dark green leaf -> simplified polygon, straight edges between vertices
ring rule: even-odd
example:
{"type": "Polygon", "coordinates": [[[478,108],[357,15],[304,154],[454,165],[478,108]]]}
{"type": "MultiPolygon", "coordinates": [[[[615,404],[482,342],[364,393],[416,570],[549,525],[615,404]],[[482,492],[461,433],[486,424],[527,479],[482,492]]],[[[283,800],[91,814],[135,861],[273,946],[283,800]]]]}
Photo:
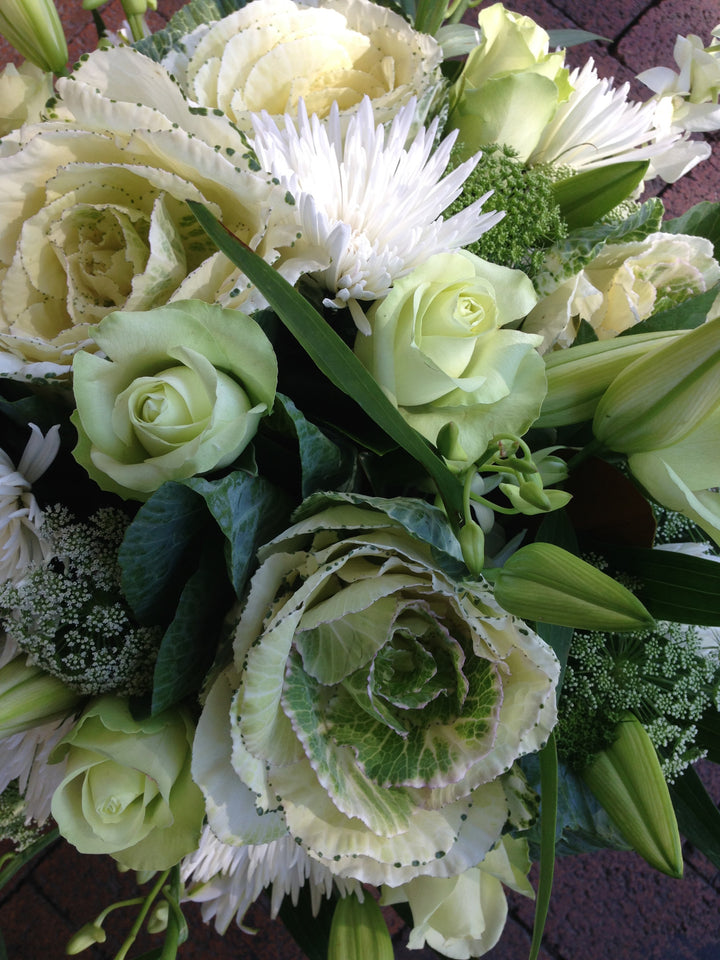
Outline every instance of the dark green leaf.
{"type": "Polygon", "coordinates": [[[175,616],[163,637],[155,666],[152,701],[152,715],[161,712],[197,690],[202,679],[212,664],[218,643],[221,623],[233,599],[226,573],[220,534],[208,536],[207,530],[202,545],[198,567],[186,582],[179,599],[175,616]]]}
{"type": "Polygon", "coordinates": [[[54,828],[41,836],[24,849],[16,852],[3,868],[0,871],[0,890],[11,880],[13,876],[36,856],[59,839],[59,832],[58,828],[54,828]]]}
{"type": "Polygon", "coordinates": [[[648,161],[633,161],[610,165],[578,174],[553,184],[553,192],[562,214],[571,229],[586,227],[594,223],[629,197],[642,181],[649,165],[648,161]]]}
{"type": "Polygon", "coordinates": [[[202,498],[228,542],[229,554],[228,562],[229,574],[235,593],[240,597],[254,565],[257,549],[287,526],[291,507],[287,496],[262,478],[238,470],[219,480],[211,482],[203,478],[193,478],[183,483],[202,498]]]}
{"type": "Polygon", "coordinates": [[[122,573],[122,589],[138,620],[143,623],[168,623],[172,618],[182,586],[196,565],[197,543],[207,525],[208,516],[203,500],[184,485],[171,482],[161,486],[141,508],[126,532],[118,557],[122,573]]]}
{"type": "Polygon", "coordinates": [[[592,325],[587,320],[581,320],[578,328],[578,332],[573,343],[574,346],[578,346],[584,344],[598,341],[598,337],[592,325]]]}
{"type": "Polygon", "coordinates": [[[600,550],[618,570],[631,576],[639,585],[635,592],[651,614],[657,619],[704,626],[720,626],[720,564],[712,560],[673,551],[626,547],[600,548],[600,550]]]}
{"type": "Polygon", "coordinates": [[[710,308],[720,292],[720,283],[706,292],[697,295],[675,306],[657,313],[624,331],[619,335],[694,329],[705,322],[710,308]]]}
{"type": "Polygon", "coordinates": [[[322,899],[317,915],[313,915],[309,885],[305,884],[300,889],[296,906],[288,896],[284,897],[279,912],[279,916],[286,928],[309,960],[327,960],[328,954],[330,931],[334,911],[338,898],[334,891],[330,899],[322,899]]]}
{"type": "Polygon", "coordinates": [[[535,908],[532,939],[529,960],[537,960],[539,953],[551,897],[555,862],[555,839],[558,803],[558,762],[554,734],[551,732],[547,743],[539,753],[540,765],[541,804],[540,819],[540,856],[538,886],[535,908]]]}
{"type": "Polygon", "coordinates": [[[706,758],[713,763],[720,763],[720,715],[714,705],[696,722],[697,732],[696,742],[706,751],[706,758]]]}
{"type": "Polygon", "coordinates": [[[286,432],[291,433],[297,441],[299,449],[301,472],[301,492],[303,499],[320,490],[343,488],[353,470],[353,459],[347,448],[343,449],[327,437],[320,428],[306,419],[290,398],[278,393],[273,413],[266,426],[271,429],[277,426],[284,426],[286,432]]]}
{"type": "MultiPolygon", "coordinates": [[[[631,849],[599,802],[579,776],[560,761],[558,784],[558,808],[556,828],[556,855],[563,856],[592,852],[601,849],[627,850],[631,849]]],[[[540,762],[537,754],[530,754],[521,759],[520,764],[530,786],[536,791],[540,791],[540,762]]],[[[539,859],[540,825],[536,823],[522,834],[530,842],[531,858],[539,859]]]]}
{"type": "Polygon", "coordinates": [[[720,255],[720,203],[716,202],[703,201],[692,207],[680,217],[666,221],[663,225],[663,230],[670,233],[700,236],[710,240],[714,246],[714,254],[717,259],[720,255]]]}
{"type": "Polygon", "coordinates": [[[690,767],[669,788],[675,810],[680,832],[713,863],[715,867],[720,869],[720,811],[706,791],[699,776],[694,768],[690,767]]]}
{"type": "Polygon", "coordinates": [[[187,201],[195,216],[217,246],[261,291],[273,309],[323,374],[339,389],[350,396],[379,426],[424,467],[437,486],[438,490],[453,518],[462,516],[462,489],[459,481],[423,437],[410,427],[348,347],[317,312],[279,273],[224,228],[203,205],[194,201],[187,201]]]}
{"type": "Polygon", "coordinates": [[[557,29],[548,31],[551,48],[568,48],[583,43],[597,40],[610,43],[611,39],[588,31],[577,29],[557,29]]]}

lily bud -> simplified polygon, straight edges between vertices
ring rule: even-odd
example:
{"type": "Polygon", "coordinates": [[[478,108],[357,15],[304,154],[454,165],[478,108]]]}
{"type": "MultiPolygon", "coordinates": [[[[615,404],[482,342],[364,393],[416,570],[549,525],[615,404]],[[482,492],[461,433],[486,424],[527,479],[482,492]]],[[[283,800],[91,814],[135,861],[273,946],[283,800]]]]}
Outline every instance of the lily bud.
{"type": "Polygon", "coordinates": [[[461,548],[463,559],[469,570],[475,575],[479,575],[483,570],[485,559],[485,535],[481,526],[471,519],[467,519],[457,535],[461,548]]]}
{"type": "Polygon", "coordinates": [[[510,613],[522,618],[576,628],[620,632],[634,630],[652,625],[654,621],[642,603],[628,590],[613,579],[576,556],[553,544],[537,542],[523,547],[513,554],[493,576],[495,597],[500,605],[510,613]]]}
{"type": "Polygon", "coordinates": [[[611,746],[602,751],[591,765],[583,771],[582,777],[615,823],[628,843],[654,868],[673,877],[680,878],[684,872],[681,845],[677,822],[666,782],[662,773],[655,749],[642,725],[633,714],[627,713],[618,725],[618,736],[611,746]]]}
{"type": "Polygon", "coordinates": [[[328,953],[328,960],[393,960],[394,952],[388,929],[380,908],[375,900],[368,893],[361,904],[355,893],[343,898],[337,903],[333,916],[330,933],[328,953]]]}
{"type": "Polygon", "coordinates": [[[535,422],[535,427],[556,427],[585,421],[592,418],[598,403],[609,386],[627,366],[667,343],[672,342],[683,333],[676,331],[631,335],[579,345],[550,353],[545,356],[548,389],[539,417],[535,422]]]}
{"type": "Polygon", "coordinates": [[[91,922],[86,924],[70,938],[66,946],[65,951],[66,955],[76,955],[96,944],[106,942],[106,934],[103,928],[95,922],[91,922]]]}
{"type": "Polygon", "coordinates": [[[610,449],[628,454],[668,448],[684,438],[720,407],[720,317],[684,334],[627,367],[612,382],[597,407],[593,423],[593,431],[598,440],[610,449]]]}
{"type": "Polygon", "coordinates": [[[61,681],[35,666],[27,666],[24,655],[19,655],[0,669],[0,736],[6,737],[57,719],[65,718],[83,699],[61,681]]]}
{"type": "Polygon", "coordinates": [[[68,60],[68,52],[65,38],[57,10],[52,0],[0,0],[0,31],[12,46],[28,60],[46,72],[64,73],[68,60]]]}

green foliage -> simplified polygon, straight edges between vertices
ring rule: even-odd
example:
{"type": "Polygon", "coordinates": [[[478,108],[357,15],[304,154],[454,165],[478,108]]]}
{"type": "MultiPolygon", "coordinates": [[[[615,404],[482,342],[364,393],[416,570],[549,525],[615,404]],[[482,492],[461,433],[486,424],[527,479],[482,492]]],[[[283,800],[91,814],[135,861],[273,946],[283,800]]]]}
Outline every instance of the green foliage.
{"type": "Polygon", "coordinates": [[[704,237],[710,240],[714,246],[714,254],[717,259],[720,254],[720,203],[704,201],[692,207],[681,216],[664,222],[663,229],[669,233],[678,234],[689,234],[704,237]]]}
{"type": "Polygon", "coordinates": [[[628,198],[642,181],[649,165],[649,161],[614,164],[581,173],[576,173],[566,179],[556,180],[553,186],[554,197],[566,222],[571,229],[587,227],[600,220],[628,198]]]}
{"type": "MultiPolygon", "coordinates": [[[[526,169],[509,147],[502,145],[492,145],[483,148],[482,157],[464,184],[462,194],[445,212],[446,217],[454,215],[490,191],[492,195],[484,205],[483,210],[504,210],[506,214],[503,220],[467,247],[471,252],[484,259],[506,266],[522,269],[531,276],[539,270],[543,260],[543,249],[567,236],[567,229],[553,194],[552,177],[541,167],[526,169]]],[[[459,163],[457,146],[451,160],[451,167],[459,163]]]]}

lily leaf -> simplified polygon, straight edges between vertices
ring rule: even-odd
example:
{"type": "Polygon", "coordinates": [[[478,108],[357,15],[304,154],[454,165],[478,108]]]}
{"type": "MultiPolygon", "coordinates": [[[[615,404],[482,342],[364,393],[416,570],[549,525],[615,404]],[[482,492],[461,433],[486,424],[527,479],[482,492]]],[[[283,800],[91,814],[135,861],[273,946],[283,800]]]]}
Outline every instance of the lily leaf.
{"type": "Polygon", "coordinates": [[[599,548],[616,568],[639,582],[637,595],[652,615],[658,619],[703,626],[720,626],[720,564],[712,560],[673,551],[628,547],[606,548],[599,548]]]}
{"type": "Polygon", "coordinates": [[[633,161],[615,164],[584,172],[553,184],[553,192],[562,214],[571,229],[590,226],[615,207],[627,199],[641,182],[649,166],[648,162],[633,161]]]}
{"type": "Polygon", "coordinates": [[[219,223],[203,205],[194,201],[187,201],[195,217],[220,251],[242,270],[264,295],[273,309],[322,373],[339,389],[354,399],[367,414],[412,457],[420,463],[434,481],[451,517],[459,517],[462,513],[462,490],[460,482],[426,440],[409,425],[348,347],[323,318],[281,275],[219,223]]]}
{"type": "Polygon", "coordinates": [[[539,753],[540,765],[541,789],[540,833],[541,831],[539,879],[529,960],[537,960],[539,953],[550,901],[554,874],[556,826],[558,805],[558,760],[554,734],[551,733],[547,743],[539,753]]]}
{"type": "Polygon", "coordinates": [[[707,857],[716,868],[720,868],[720,811],[708,794],[696,770],[692,767],[687,769],[669,789],[677,817],[679,828],[683,835],[707,857]]]}

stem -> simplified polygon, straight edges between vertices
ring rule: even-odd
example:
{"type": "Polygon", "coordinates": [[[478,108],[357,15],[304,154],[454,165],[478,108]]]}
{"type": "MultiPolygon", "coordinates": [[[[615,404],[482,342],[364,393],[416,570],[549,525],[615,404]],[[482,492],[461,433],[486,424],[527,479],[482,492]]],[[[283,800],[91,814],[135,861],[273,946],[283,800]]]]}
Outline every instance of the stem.
{"type": "Polygon", "coordinates": [[[578,452],[567,464],[569,474],[586,460],[592,457],[601,455],[606,449],[602,443],[595,438],[578,451],[578,452]]]}
{"type": "Polygon", "coordinates": [[[134,942],[149,911],[152,904],[159,894],[171,870],[163,871],[145,900],[128,935],[114,959],[115,960],[125,960],[128,952],[134,942]]]}
{"type": "Polygon", "coordinates": [[[45,834],[24,850],[13,855],[11,861],[0,873],[0,889],[27,863],[43,850],[59,838],[59,830],[56,828],[45,834]]]}

